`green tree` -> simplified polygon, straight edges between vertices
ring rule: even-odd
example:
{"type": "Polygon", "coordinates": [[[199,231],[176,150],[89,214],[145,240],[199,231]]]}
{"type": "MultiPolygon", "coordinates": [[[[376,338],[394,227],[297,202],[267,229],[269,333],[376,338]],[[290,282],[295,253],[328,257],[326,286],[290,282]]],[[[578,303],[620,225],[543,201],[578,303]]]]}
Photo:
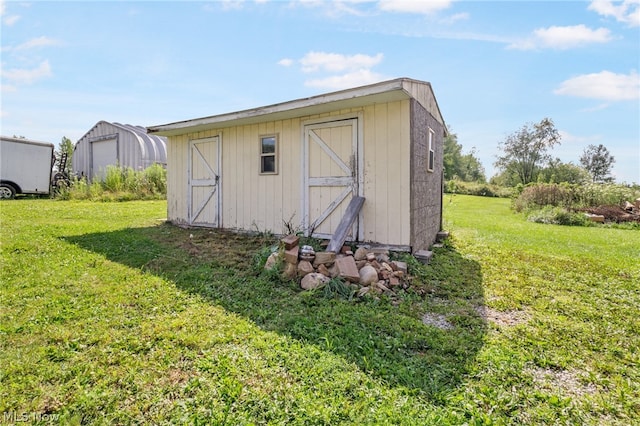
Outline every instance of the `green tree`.
{"type": "Polygon", "coordinates": [[[458,170],[462,180],[469,182],[477,182],[486,183],[486,178],[484,168],[476,156],[476,151],[475,147],[472,147],[471,152],[461,157],[458,170]]]}
{"type": "MultiPolygon", "coordinates": [[[[68,175],[71,173],[72,167],[72,160],[74,148],[74,145],[72,141],[66,137],[63,136],[55,152],[56,159],[60,159],[64,152],[67,154],[67,161],[64,170],[58,170],[58,172],[62,172],[68,175]]],[[[56,167],[60,167],[60,164],[56,162],[56,167]]]]}
{"type": "Polygon", "coordinates": [[[475,148],[472,148],[471,152],[467,154],[462,155],[462,145],[458,142],[456,134],[449,132],[444,141],[444,152],[443,156],[444,168],[444,176],[446,180],[458,179],[469,182],[476,181],[484,183],[486,180],[484,168],[476,156],[475,148]]]}
{"type": "Polygon", "coordinates": [[[538,123],[527,123],[519,130],[507,136],[499,145],[499,149],[502,155],[498,155],[494,164],[498,170],[505,171],[510,175],[516,174],[520,183],[527,184],[536,180],[538,171],[552,159],[548,151],[554,146],[560,143],[560,136],[551,119],[545,118],[538,123]]]}
{"type": "Polygon", "coordinates": [[[444,140],[444,151],[443,155],[444,171],[444,176],[445,180],[450,180],[457,176],[457,166],[460,162],[462,147],[457,141],[457,135],[453,133],[449,132],[444,140]]]}
{"type": "Polygon", "coordinates": [[[562,183],[564,182],[574,184],[581,184],[590,181],[591,177],[588,171],[582,167],[572,163],[573,162],[563,163],[560,159],[556,158],[557,159],[549,161],[548,166],[540,171],[540,176],[542,176],[542,181],[546,183],[562,183]]]}
{"type": "Polygon", "coordinates": [[[590,145],[584,150],[580,158],[580,162],[586,170],[590,173],[593,182],[605,182],[614,180],[609,176],[613,165],[615,163],[615,159],[603,144],[599,144],[598,146],[590,145]]]}

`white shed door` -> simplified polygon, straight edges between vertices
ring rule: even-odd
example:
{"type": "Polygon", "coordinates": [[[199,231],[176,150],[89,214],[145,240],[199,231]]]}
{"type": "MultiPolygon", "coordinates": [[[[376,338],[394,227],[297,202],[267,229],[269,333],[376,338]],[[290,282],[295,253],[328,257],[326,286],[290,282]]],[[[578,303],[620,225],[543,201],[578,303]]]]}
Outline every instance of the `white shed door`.
{"type": "MultiPolygon", "coordinates": [[[[323,238],[330,238],[336,230],[352,197],[358,195],[358,119],[353,119],[342,120],[308,125],[304,126],[304,152],[305,186],[304,203],[305,229],[307,234],[311,234],[323,238]]],[[[353,239],[357,238],[358,220],[356,220],[349,236],[353,239]]]]}
{"type": "Polygon", "coordinates": [[[220,226],[219,214],[220,210],[220,144],[219,137],[190,141],[189,147],[188,182],[188,208],[189,224],[194,225],[216,227],[220,226]]]}
{"type": "Polygon", "coordinates": [[[108,139],[91,142],[91,180],[102,181],[105,179],[107,166],[114,166],[118,165],[118,144],[117,137],[113,139],[108,139]]]}

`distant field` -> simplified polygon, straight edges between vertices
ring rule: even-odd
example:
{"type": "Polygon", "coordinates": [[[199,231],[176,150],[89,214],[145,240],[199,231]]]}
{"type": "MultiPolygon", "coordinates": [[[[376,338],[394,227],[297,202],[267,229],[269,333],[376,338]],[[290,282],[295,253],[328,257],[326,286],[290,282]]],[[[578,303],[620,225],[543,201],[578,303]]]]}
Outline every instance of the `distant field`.
{"type": "Polygon", "coordinates": [[[412,288],[399,300],[369,298],[362,300],[331,299],[321,292],[301,292],[294,283],[282,283],[262,273],[254,259],[260,249],[274,243],[270,235],[244,236],[204,229],[185,230],[164,224],[166,201],[99,203],[24,199],[0,202],[0,422],[95,424],[403,424],[533,424],[640,424],[640,232],[632,230],[566,227],[530,223],[509,211],[509,200],[447,195],[445,199],[445,226],[453,235],[427,268],[411,261],[412,288]]]}

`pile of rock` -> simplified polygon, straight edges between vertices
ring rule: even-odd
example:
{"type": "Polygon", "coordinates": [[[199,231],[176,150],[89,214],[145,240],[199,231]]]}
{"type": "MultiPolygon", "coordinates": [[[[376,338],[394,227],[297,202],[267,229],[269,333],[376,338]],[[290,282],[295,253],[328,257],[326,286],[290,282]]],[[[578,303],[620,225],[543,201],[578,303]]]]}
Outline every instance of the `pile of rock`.
{"type": "Polygon", "coordinates": [[[344,246],[340,253],[327,251],[317,252],[310,246],[299,247],[299,236],[289,235],[281,239],[280,250],[271,254],[265,265],[265,269],[272,269],[281,264],[283,278],[300,280],[301,287],[306,290],[316,289],[323,286],[333,278],[339,278],[357,288],[360,296],[372,291],[377,293],[390,292],[408,288],[407,263],[399,261],[390,261],[388,250],[359,247],[354,253],[349,246],[344,246]]]}

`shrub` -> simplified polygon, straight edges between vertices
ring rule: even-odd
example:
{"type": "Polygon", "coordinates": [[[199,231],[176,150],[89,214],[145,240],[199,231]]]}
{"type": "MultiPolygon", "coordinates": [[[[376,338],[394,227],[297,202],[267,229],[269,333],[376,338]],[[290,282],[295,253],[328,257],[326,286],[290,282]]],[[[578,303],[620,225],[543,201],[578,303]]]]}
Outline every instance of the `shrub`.
{"type": "Polygon", "coordinates": [[[583,185],[575,187],[574,204],[577,207],[595,207],[605,205],[620,205],[627,201],[633,201],[640,196],[640,189],[636,186],[629,186],[617,184],[604,184],[590,183],[592,184],[583,185]]]}
{"type": "Polygon", "coordinates": [[[572,212],[562,207],[556,207],[548,205],[538,210],[533,211],[528,215],[527,220],[533,222],[538,223],[575,226],[586,226],[591,224],[584,214],[580,213],[572,212]]]}
{"type": "Polygon", "coordinates": [[[567,208],[572,205],[573,196],[571,188],[567,185],[539,183],[539,184],[530,185],[525,187],[517,198],[513,201],[513,208],[518,212],[523,212],[534,210],[544,206],[559,206],[567,208]]]}
{"type": "Polygon", "coordinates": [[[86,178],[73,178],[69,187],[60,189],[56,195],[57,199],[66,200],[125,201],[143,199],[162,199],[166,197],[166,171],[160,164],[155,164],[142,171],[136,171],[131,168],[121,168],[114,166],[107,166],[105,178],[101,181],[95,180],[91,183],[87,182],[86,178]]]}
{"type": "Polygon", "coordinates": [[[492,197],[497,197],[508,198],[512,196],[513,192],[512,188],[503,187],[491,184],[474,182],[468,182],[457,180],[450,180],[446,182],[444,189],[445,193],[454,193],[466,195],[470,195],[492,197]]]}

